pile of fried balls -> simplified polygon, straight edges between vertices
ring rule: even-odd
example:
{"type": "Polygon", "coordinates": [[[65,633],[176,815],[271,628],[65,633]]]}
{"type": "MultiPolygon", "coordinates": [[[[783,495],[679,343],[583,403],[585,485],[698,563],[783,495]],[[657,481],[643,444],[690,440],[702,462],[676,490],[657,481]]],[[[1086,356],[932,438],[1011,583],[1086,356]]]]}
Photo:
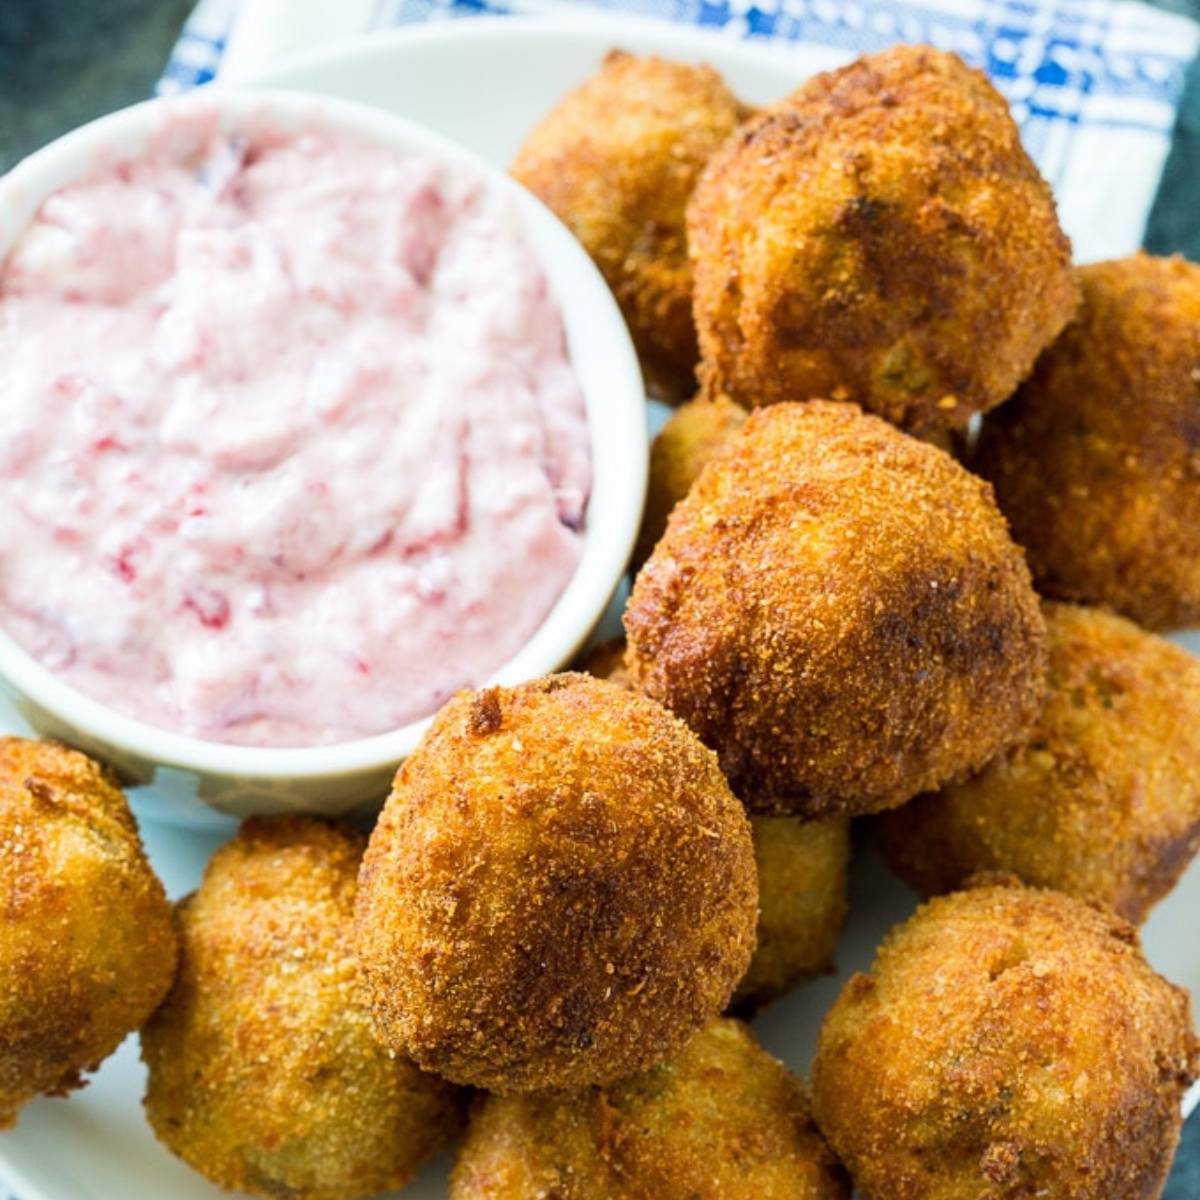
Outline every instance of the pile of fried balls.
{"type": "Polygon", "coordinates": [[[1200,622],[1200,266],[1145,256],[1075,268],[1052,201],[998,92],[950,53],[900,46],[820,76],[759,112],[741,103],[713,70],[615,51],[529,135],[512,169],[577,235],[613,287],[655,393],[680,404],[653,446],[649,500],[620,642],[597,647],[571,673],[454,696],[404,763],[373,833],[306,817],[253,818],[212,858],[199,889],[172,909],[148,864],[124,797],[106,767],[53,742],[0,742],[0,1126],[36,1094],[65,1095],[137,1028],[149,1075],[144,1109],[160,1141],[217,1185],[269,1198],[349,1200],[404,1186],[421,1163],[458,1139],[451,1200],[847,1200],[1151,1200],[1161,1193],[1181,1131],[1181,1097],[1200,1070],[1189,997],[1147,966],[1136,931],[1200,847],[1200,662],[1157,634],[1200,622]],[[846,910],[851,820],[859,817],[898,875],[931,898],[883,941],[871,972],[852,976],[825,1018],[807,1085],[761,1049],[742,1019],[830,967],[846,910]]]}

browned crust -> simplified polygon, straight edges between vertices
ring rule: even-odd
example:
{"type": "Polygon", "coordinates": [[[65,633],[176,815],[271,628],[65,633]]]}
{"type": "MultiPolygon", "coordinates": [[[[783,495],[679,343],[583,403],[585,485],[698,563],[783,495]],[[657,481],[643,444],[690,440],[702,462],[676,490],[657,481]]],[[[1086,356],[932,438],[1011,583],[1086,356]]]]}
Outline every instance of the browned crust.
{"type": "Polygon", "coordinates": [[[451,1086],[420,1071],[376,1042],[353,958],[352,919],[358,866],[366,838],[348,827],[299,816],[251,819],[210,860],[200,889],[179,906],[184,945],[179,976],[165,1004],[142,1032],[142,1051],[149,1070],[145,1112],[158,1138],[188,1164],[222,1187],[256,1195],[301,1200],[349,1200],[404,1186],[419,1164],[452,1139],[461,1124],[461,1100],[451,1086]]]}
{"type": "Polygon", "coordinates": [[[1181,260],[1138,256],[1079,269],[1084,299],[1078,318],[1039,362],[1035,373],[1012,401],[986,422],[973,466],[993,482],[999,502],[1026,550],[1040,590],[1057,598],[1107,605],[1154,630],[1200,625],[1200,266],[1181,260]]]}
{"type": "Polygon", "coordinates": [[[595,1088],[567,1096],[487,1097],[477,1108],[451,1180],[450,1200],[530,1200],[540,1196],[563,1200],[849,1200],[848,1182],[812,1123],[800,1082],[760,1048],[750,1031],[739,1022],[723,1019],[710,1022],[672,1061],[606,1089],[595,1088]]]}
{"type": "Polygon", "coordinates": [[[901,876],[927,894],[949,891],[978,870],[1007,870],[1034,884],[1105,902],[1128,920],[1140,924],[1157,901],[1170,890],[1200,846],[1200,663],[1186,651],[1102,610],[1050,603],[1045,609],[1049,634],[1048,701],[1025,744],[997,758],[972,779],[918,799],[879,820],[877,834],[882,854],[901,876]]]}
{"type": "Polygon", "coordinates": [[[647,699],[585,675],[565,674],[486,694],[461,693],[443,708],[415,753],[403,764],[364,860],[357,917],[358,949],[381,1036],[425,1067],[454,1080],[504,1092],[604,1083],[661,1061],[727,1002],[753,951],[757,890],[749,826],[710,752],[675,718],[647,699]],[[493,697],[501,718],[479,733],[475,715],[493,697]]]}
{"type": "Polygon", "coordinates": [[[1179,1137],[1182,1097],[1200,1065],[1188,996],[1147,967],[1133,929],[1110,913],[1060,894],[983,880],[970,890],[931,901],[884,941],[870,975],[853,976],[824,1021],[814,1068],[814,1110],[818,1124],[848,1168],[864,1200],[927,1200],[929,1196],[1053,1197],[1057,1200],[1142,1200],[1160,1195],[1179,1137]]]}
{"type": "Polygon", "coordinates": [[[703,164],[749,113],[712,68],[613,51],[606,56],[597,73],[561,100],[531,132],[513,160],[512,174],[562,219],[589,252],[612,289],[628,323],[652,391],[668,399],[682,399],[694,392],[698,353],[691,311],[691,273],[687,256],[684,209],[703,164]]]}
{"type": "Polygon", "coordinates": [[[988,488],[947,456],[849,405],[815,401],[760,409],[709,466],[671,516],[667,531],[638,577],[625,614],[631,681],[682,717],[717,753],[735,791],[752,809],[822,817],[880,811],[973,770],[1024,734],[1042,701],[1046,633],[1022,554],[1013,544],[988,488]]]}
{"type": "Polygon", "coordinates": [[[755,955],[735,994],[732,1009],[743,1016],[753,1015],[806,981],[833,972],[835,952],[846,918],[850,840],[849,821],[844,818],[807,822],[794,817],[754,816],[751,821],[759,883],[760,902],[755,955]]]}
{"type": "Polygon", "coordinates": [[[684,498],[706,464],[743,425],[748,414],[746,409],[724,396],[717,396],[711,399],[699,398],[683,405],[672,415],[651,444],[646,498],[642,522],[632,560],[632,569],[636,572],[644,563],[665,531],[670,514],[676,504],[684,498]]]}
{"type": "Polygon", "coordinates": [[[0,737],[0,1128],[12,1124],[20,1107],[39,1093],[61,1095],[83,1085],[82,1072],[93,1070],[152,1012],[170,986],[178,948],[169,903],[147,861],[125,797],[106,768],[59,743],[0,737]]]}
{"type": "MultiPolygon", "coordinates": [[[[752,816],[750,820],[759,890],[759,908],[754,956],[733,997],[730,1010],[745,1017],[757,1012],[801,984],[834,969],[833,956],[845,922],[850,852],[849,822],[844,817],[810,823],[791,816],[752,816]]],[[[618,638],[598,645],[584,657],[580,669],[625,687],[631,686],[625,664],[626,640],[618,638]]]]}
{"type": "Polygon", "coordinates": [[[956,56],[922,46],[898,46],[816,77],[748,122],[710,161],[688,204],[688,227],[704,387],[751,406],[823,395],[854,401],[905,428],[963,427],[973,413],[990,409],[1009,396],[1074,312],[1079,297],[1070,269],[1070,246],[1057,221],[1053,196],[1026,153],[1004,101],[980,72],[968,69],[956,56]]]}
{"type": "MultiPolygon", "coordinates": [[[[670,514],[676,504],[685,497],[705,466],[742,427],[749,411],[722,394],[710,397],[703,394],[677,408],[653,441],[650,450],[646,500],[641,524],[630,567],[635,574],[647,560],[666,529],[670,514]]],[[[956,458],[961,458],[963,439],[957,431],[935,428],[915,435],[956,458]]]]}

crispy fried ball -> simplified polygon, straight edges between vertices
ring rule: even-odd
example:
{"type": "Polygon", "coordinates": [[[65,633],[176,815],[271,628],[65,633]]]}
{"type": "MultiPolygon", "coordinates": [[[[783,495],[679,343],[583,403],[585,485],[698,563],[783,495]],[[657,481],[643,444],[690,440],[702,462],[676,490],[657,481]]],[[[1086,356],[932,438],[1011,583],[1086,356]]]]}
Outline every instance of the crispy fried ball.
{"type": "Polygon", "coordinates": [[[1134,929],[1110,913],[1061,894],[1013,886],[992,883],[934,900],[885,939],[870,975],[854,975],[823,1022],[814,1069],[814,1110],[818,1124],[848,1169],[863,1200],[1010,1200],[1035,1196],[1061,1200],[1151,1200],[1159,1195],[1180,1135],[1182,1096],[1200,1065],[1187,993],[1156,975],[1145,962],[1134,929]]]}
{"type": "MultiPolygon", "coordinates": [[[[704,467],[742,427],[749,411],[722,394],[711,398],[702,395],[680,407],[667,421],[651,444],[645,508],[632,563],[635,573],[642,566],[665,531],[671,511],[686,495],[704,467]]],[[[956,432],[943,429],[932,429],[916,435],[955,457],[961,456],[956,432]]]]}
{"type": "Polygon", "coordinates": [[[624,617],[632,683],[676,712],[717,752],[734,791],[752,808],[817,818],[879,811],[976,769],[1024,733],[1042,701],[1046,630],[1026,567],[986,486],[943,453],[848,405],[815,401],[760,409],[708,467],[670,518],[667,531],[638,577],[624,617]]]}
{"type": "Polygon", "coordinates": [[[833,957],[846,917],[850,849],[849,822],[845,817],[807,823],[793,816],[752,816],[751,820],[760,896],[756,951],[750,965],[734,996],[734,1009],[745,1014],[757,1012],[798,985],[833,969],[833,957]]]}
{"type": "Polygon", "coordinates": [[[1182,260],[1139,256],[1080,268],[1084,301],[1078,318],[1039,362],[1033,376],[1012,401],[985,423],[973,468],[993,482],[999,503],[1026,551],[1040,591],[1058,598],[1106,605],[1154,630],[1200,625],[1200,266],[1182,260]]]}
{"type": "Polygon", "coordinates": [[[512,688],[460,693],[443,708],[413,755],[402,765],[364,861],[358,908],[358,954],[372,993],[377,1025],[388,1044],[406,1050],[419,1064],[451,1079],[505,1093],[609,1082],[672,1056],[695,1029],[724,1008],[749,962],[754,943],[757,887],[749,824],[711,755],[683,724],[650,700],[583,674],[563,674],[512,688]]]}
{"type": "MultiPolygon", "coordinates": [[[[849,823],[844,817],[809,823],[794,817],[752,816],[750,820],[759,889],[759,909],[754,957],[734,996],[732,1007],[743,1014],[754,1013],[801,983],[832,970],[833,955],[845,921],[850,850],[849,823]]],[[[623,638],[596,645],[583,659],[580,669],[623,686],[630,686],[624,662],[626,644],[623,638]]]]}
{"type": "Polygon", "coordinates": [[[52,742],[0,737],[0,1129],[12,1125],[21,1106],[39,1094],[59,1096],[84,1085],[80,1072],[93,1070],[151,1014],[169,988],[176,968],[177,940],[168,899],[148,863],[126,800],[107,770],[80,753],[52,742]]]}
{"type": "Polygon", "coordinates": [[[749,406],[826,395],[852,400],[903,428],[964,427],[972,413],[988,410],[1009,396],[1074,312],[1079,297],[1070,266],[1070,244],[1058,225],[1053,197],[1024,150],[1005,102],[984,77],[951,54],[920,46],[897,46],[813,79],[748,122],[711,160],[688,206],[687,231],[695,280],[695,312],[706,386],[749,406]]]}
{"type": "Polygon", "coordinates": [[[744,424],[749,411],[724,396],[719,395],[711,399],[700,397],[683,405],[671,416],[651,444],[645,508],[633,558],[634,571],[640,569],[665,531],[669,516],[675,505],[685,496],[705,465],[744,424]]]}
{"type": "Polygon", "coordinates": [[[199,889],[179,906],[184,941],[180,973],[170,997],[142,1033],[142,1053],[150,1072],[144,1108],[157,1137],[182,1159],[222,1188],[294,1200],[348,1200],[400,1187],[459,1130],[462,1106],[456,1090],[383,1047],[374,1036],[353,956],[352,922],[357,870],[366,838],[349,828],[303,817],[252,819],[210,861],[199,889]]]}
{"type": "Polygon", "coordinates": [[[1045,607],[1050,641],[1049,671],[1050,698],[1027,743],[995,759],[972,779],[918,799],[879,820],[876,833],[883,855],[901,876],[927,894],[949,891],[980,870],[1010,871],[1030,883],[1102,901],[1136,925],[1171,888],[1200,846],[1200,662],[1186,651],[1102,610],[1052,604],[1045,607]]]}
{"type": "Polygon", "coordinates": [[[810,1120],[807,1099],[798,1080],[761,1048],[749,1030],[738,1021],[718,1018],[706,1026],[669,1062],[606,1089],[592,1088],[577,1094],[485,1098],[475,1111],[451,1181],[450,1200],[790,1200],[848,1200],[849,1190],[844,1174],[810,1120]]]}
{"type": "Polygon", "coordinates": [[[611,51],[596,74],[564,98],[529,135],[512,164],[512,174],[543,201],[576,235],[604,275],[627,321],[651,390],[666,398],[682,399],[693,392],[698,351],[692,313],[692,279],[686,250],[685,204],[706,161],[749,113],[712,68],[611,51]]]}

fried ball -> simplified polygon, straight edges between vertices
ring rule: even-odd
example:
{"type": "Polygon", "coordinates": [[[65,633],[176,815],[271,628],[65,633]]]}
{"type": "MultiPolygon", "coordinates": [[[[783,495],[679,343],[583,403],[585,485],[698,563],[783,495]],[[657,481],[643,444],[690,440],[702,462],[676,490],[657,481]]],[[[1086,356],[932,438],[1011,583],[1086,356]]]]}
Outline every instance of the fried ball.
{"type": "Polygon", "coordinates": [[[513,161],[512,174],[538,197],[569,227],[596,263],[613,292],[629,326],[651,390],[667,399],[682,399],[693,392],[698,351],[692,313],[692,282],[687,253],[684,212],[687,200],[707,159],[749,114],[712,67],[676,63],[614,50],[607,55],[598,73],[564,98],[530,134],[513,161]]]}
{"type": "Polygon", "coordinates": [[[973,467],[993,483],[999,503],[1026,551],[1040,591],[1058,598],[1107,605],[1149,628],[1163,630],[1200,624],[1200,266],[1182,260],[1139,256],[1080,268],[1084,301],[1078,318],[1040,361],[1032,377],[1009,404],[985,422],[973,467]]]}
{"type": "Polygon", "coordinates": [[[921,46],[897,46],[813,79],[748,122],[712,159],[693,193],[687,215],[704,386],[750,406],[823,395],[852,400],[903,428],[964,427],[973,413],[988,410],[1008,397],[1070,318],[1078,302],[1068,241],[1058,225],[1052,193],[1025,152],[1005,102],[981,73],[968,69],[957,56],[921,46]]]}
{"type": "Polygon", "coordinates": [[[637,579],[624,617],[632,683],[679,714],[716,752],[735,792],[753,809],[821,818],[883,810],[976,769],[1024,733],[1042,702],[1046,630],[1022,554],[1013,544],[988,488],[945,454],[848,405],[814,400],[756,411],[673,511],[667,531],[637,579]]]}
{"type": "Polygon", "coordinates": [[[184,936],[180,975],[164,1006],[142,1032],[142,1053],[150,1072],[144,1108],[158,1139],[188,1164],[221,1187],[262,1196],[310,1200],[346,1200],[400,1187],[459,1130],[462,1113],[457,1091],[381,1046],[374,1036],[353,956],[352,923],[357,870],[366,838],[346,827],[300,816],[247,820],[234,839],[212,856],[199,889],[178,907],[184,936]]]}
{"type": "MultiPolygon", "coordinates": [[[[749,411],[721,394],[711,399],[702,395],[680,407],[667,421],[651,444],[645,508],[632,563],[634,572],[640,569],[665,531],[671,511],[686,495],[704,467],[742,427],[749,411]]],[[[933,429],[915,435],[956,457],[960,457],[959,439],[953,431],[933,429]]]]}
{"type": "Polygon", "coordinates": [[[685,496],[705,465],[744,424],[749,411],[723,395],[710,399],[698,398],[683,405],[671,416],[651,444],[646,498],[642,522],[633,556],[633,570],[640,569],[665,531],[670,514],[676,504],[685,496]]]}
{"type": "Polygon", "coordinates": [[[807,823],[795,817],[753,816],[751,822],[759,884],[760,902],[756,949],[749,968],[734,996],[734,1009],[745,1014],[753,1014],[802,983],[833,970],[833,957],[846,917],[850,849],[849,822],[845,817],[807,823]]]}
{"type": "MultiPolygon", "coordinates": [[[[803,982],[829,971],[846,916],[849,855],[849,822],[843,818],[808,823],[794,817],[753,816],[750,820],[759,889],[759,909],[754,957],[733,998],[732,1008],[743,1013],[754,1013],[803,982]]],[[[580,669],[623,686],[630,686],[624,662],[626,644],[623,638],[597,645],[584,658],[580,669]]]]}
{"type": "Polygon", "coordinates": [[[1171,888],[1200,846],[1200,662],[1186,651],[1102,610],[1047,604],[1050,698],[1027,743],[995,759],[972,779],[918,799],[879,820],[876,833],[882,854],[900,876],[927,894],[949,891],[980,870],[1010,871],[1030,883],[1101,901],[1137,925],[1171,888]]]}
{"type": "Polygon", "coordinates": [[[592,1088],[577,1094],[485,1098],[474,1114],[451,1180],[450,1200],[709,1200],[849,1200],[846,1177],[810,1120],[807,1099],[797,1079],[761,1048],[749,1030],[738,1021],[718,1018],[694,1036],[672,1061],[606,1089],[592,1088]]]}
{"type": "Polygon", "coordinates": [[[177,958],[177,940],[168,899],[148,863],[126,800],[107,770],[80,753],[52,742],[0,737],[0,1129],[12,1125],[21,1106],[39,1094],[61,1096],[84,1085],[80,1072],[93,1070],[151,1014],[171,985],[177,958]]]}
{"type": "Polygon", "coordinates": [[[1200,1065],[1187,993],[1156,975],[1145,961],[1134,929],[1112,914],[1061,894],[1025,888],[993,882],[929,902],[884,941],[870,974],[852,976],[823,1023],[814,1068],[814,1110],[817,1123],[848,1169],[863,1200],[1015,1200],[1019,1197],[1052,1197],[1056,1200],[1150,1200],[1160,1194],[1180,1134],[1182,1096],[1200,1065]]]}
{"type": "Polygon", "coordinates": [[[364,861],[357,917],[359,958],[372,994],[377,1027],[389,1045],[406,1050],[420,1065],[457,1081],[504,1093],[606,1083],[666,1059],[698,1028],[724,1008],[751,958],[757,907],[757,886],[749,824],[711,755],[685,726],[656,704],[615,685],[580,674],[564,674],[510,688],[460,693],[443,708],[413,755],[402,765],[364,861]]]}

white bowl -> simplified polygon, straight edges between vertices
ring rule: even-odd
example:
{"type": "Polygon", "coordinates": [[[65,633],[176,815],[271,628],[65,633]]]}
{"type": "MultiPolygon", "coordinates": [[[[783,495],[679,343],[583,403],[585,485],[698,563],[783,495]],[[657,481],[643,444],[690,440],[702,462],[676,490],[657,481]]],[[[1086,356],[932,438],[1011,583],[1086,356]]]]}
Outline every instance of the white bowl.
{"type": "MultiPolygon", "coordinates": [[[[622,578],[638,526],[644,496],[647,456],[646,406],[638,362],[618,308],[602,278],[579,244],[548,210],[511,179],[466,150],[419,125],[365,105],[292,91],[241,91],[213,89],[198,97],[143,103],[84,126],[35,153],[0,180],[0,260],[4,259],[47,195],[88,173],[103,157],[135,158],[172,114],[201,105],[215,109],[226,129],[265,119],[286,130],[314,128],[352,134],[401,151],[416,152],[475,171],[488,187],[512,195],[530,245],[541,263],[562,310],[570,356],[584,394],[592,449],[593,482],[580,564],[550,614],[525,646],[489,682],[512,684],[556,670],[571,658],[595,625],[622,578]]],[[[128,786],[152,785],[160,813],[166,819],[202,825],[205,808],[233,816],[292,811],[337,815],[382,801],[398,762],[416,746],[429,718],[371,738],[315,748],[260,748],[219,744],[161,730],[123,714],[82,693],[49,671],[0,629],[0,687],[33,730],[81,748],[113,766],[128,786]]]]}

